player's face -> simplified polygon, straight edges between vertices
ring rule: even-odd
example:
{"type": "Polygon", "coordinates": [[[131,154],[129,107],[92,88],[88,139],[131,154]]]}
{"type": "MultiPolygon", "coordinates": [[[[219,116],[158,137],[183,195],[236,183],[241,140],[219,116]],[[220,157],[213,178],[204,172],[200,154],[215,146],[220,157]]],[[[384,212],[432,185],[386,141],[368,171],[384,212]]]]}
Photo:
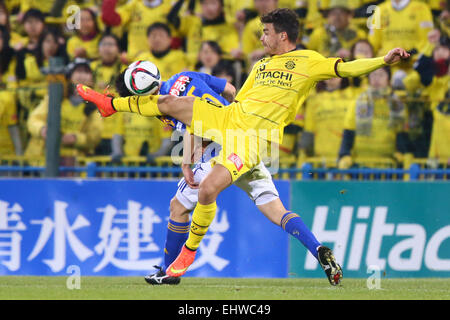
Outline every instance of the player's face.
{"type": "Polygon", "coordinates": [[[281,39],[281,34],[283,33],[277,33],[274,28],[273,24],[269,23],[263,25],[263,33],[260,39],[264,48],[265,52],[270,55],[277,54],[278,50],[279,50],[279,46],[281,39]]]}

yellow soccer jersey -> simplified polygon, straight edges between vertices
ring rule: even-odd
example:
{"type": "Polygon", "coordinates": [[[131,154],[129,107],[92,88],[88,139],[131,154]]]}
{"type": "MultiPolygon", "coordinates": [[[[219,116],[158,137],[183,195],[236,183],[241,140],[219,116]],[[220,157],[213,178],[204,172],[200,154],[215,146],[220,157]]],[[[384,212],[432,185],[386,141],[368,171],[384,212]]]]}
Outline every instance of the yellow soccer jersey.
{"type": "Polygon", "coordinates": [[[160,72],[162,81],[165,81],[175,74],[184,71],[187,67],[187,62],[186,57],[183,51],[179,50],[174,50],[174,49],[162,57],[156,57],[150,52],[144,53],[138,56],[135,60],[148,60],[152,62],[157,65],[160,72]]]}
{"type": "Polygon", "coordinates": [[[393,48],[398,47],[403,47],[406,51],[414,48],[419,51],[427,45],[427,33],[433,29],[433,22],[430,8],[424,2],[411,1],[406,7],[401,10],[395,10],[392,6],[390,1],[386,1],[378,6],[371,18],[372,27],[369,34],[369,40],[373,46],[376,55],[384,55],[393,48]]]}
{"type": "Polygon", "coordinates": [[[314,156],[318,157],[333,158],[337,158],[342,138],[342,134],[344,127],[344,122],[349,106],[354,102],[354,95],[351,87],[343,90],[338,90],[331,92],[321,92],[308,98],[306,105],[305,122],[305,131],[310,132],[314,134],[314,156]]]}
{"type": "Polygon", "coordinates": [[[356,157],[392,157],[396,149],[396,137],[397,133],[405,129],[405,111],[401,104],[397,104],[397,109],[395,114],[389,103],[388,95],[384,95],[377,98],[373,96],[373,105],[367,103],[368,95],[364,91],[354,102],[347,111],[344,125],[344,129],[356,131],[355,140],[352,155],[356,157]]]}
{"type": "Polygon", "coordinates": [[[315,86],[318,81],[336,77],[336,68],[340,58],[326,58],[316,52],[309,50],[295,50],[284,54],[262,59],[256,63],[243,86],[236,97],[237,105],[233,107],[240,116],[230,120],[236,128],[249,128],[273,130],[279,130],[279,138],[272,139],[269,134],[268,140],[276,142],[282,141],[284,127],[294,121],[300,107],[310,92],[315,86]]]}
{"type": "Polygon", "coordinates": [[[0,156],[5,155],[14,155],[15,151],[13,143],[10,136],[8,128],[13,125],[17,125],[17,107],[13,91],[0,91],[0,156]]]}
{"type": "Polygon", "coordinates": [[[433,108],[433,125],[431,137],[431,143],[429,151],[429,158],[446,159],[450,159],[450,101],[448,100],[437,104],[433,108]]]}
{"type": "Polygon", "coordinates": [[[131,0],[131,1],[116,9],[121,18],[121,25],[123,25],[128,32],[128,58],[130,61],[135,59],[136,56],[149,50],[147,38],[147,28],[153,23],[158,22],[167,23],[167,16],[172,6],[172,0],[162,0],[160,4],[153,8],[147,7],[142,0],[131,0]]]}

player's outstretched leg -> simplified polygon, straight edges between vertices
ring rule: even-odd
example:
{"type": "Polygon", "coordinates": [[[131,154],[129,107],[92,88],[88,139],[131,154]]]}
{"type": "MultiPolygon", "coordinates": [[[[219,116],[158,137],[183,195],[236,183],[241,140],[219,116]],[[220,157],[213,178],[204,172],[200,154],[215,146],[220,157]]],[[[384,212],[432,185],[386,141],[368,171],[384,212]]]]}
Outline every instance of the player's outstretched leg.
{"type": "Polygon", "coordinates": [[[104,94],[98,92],[84,85],[78,84],[77,87],[77,91],[81,97],[85,100],[95,104],[103,117],[108,117],[119,111],[124,112],[130,112],[137,113],[144,116],[159,116],[164,114],[159,109],[157,103],[160,96],[158,95],[134,96],[119,98],[112,98],[104,94]]]}
{"type": "Polygon", "coordinates": [[[331,285],[335,286],[340,284],[341,280],[343,277],[343,272],[341,267],[336,261],[332,251],[330,248],[324,246],[320,246],[318,250],[318,260],[323,269],[324,270],[331,285]]]}

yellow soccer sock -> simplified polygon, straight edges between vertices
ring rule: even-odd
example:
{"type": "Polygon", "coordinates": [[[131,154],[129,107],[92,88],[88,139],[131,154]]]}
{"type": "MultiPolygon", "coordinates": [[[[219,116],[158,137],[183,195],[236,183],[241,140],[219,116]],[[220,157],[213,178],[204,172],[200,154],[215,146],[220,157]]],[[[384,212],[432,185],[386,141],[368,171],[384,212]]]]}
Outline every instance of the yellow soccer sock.
{"type": "Polygon", "coordinates": [[[198,203],[193,213],[192,218],[191,226],[188,238],[186,242],[186,246],[188,249],[195,250],[199,247],[200,243],[207,231],[209,226],[212,222],[215,216],[217,208],[216,202],[205,205],[198,203]]]}
{"type": "Polygon", "coordinates": [[[139,114],[145,116],[158,116],[162,115],[157,105],[159,95],[150,95],[146,96],[134,96],[119,98],[113,98],[112,102],[114,109],[119,112],[131,112],[139,114]]]}

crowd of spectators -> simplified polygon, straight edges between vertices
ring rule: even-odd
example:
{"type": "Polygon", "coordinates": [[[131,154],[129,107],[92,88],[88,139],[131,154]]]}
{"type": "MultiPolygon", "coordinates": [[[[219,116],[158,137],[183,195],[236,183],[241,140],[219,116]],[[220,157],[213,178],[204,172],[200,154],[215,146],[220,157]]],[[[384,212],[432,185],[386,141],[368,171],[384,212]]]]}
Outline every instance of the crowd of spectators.
{"type": "Polygon", "coordinates": [[[93,105],[84,103],[74,89],[77,82],[114,95],[115,78],[134,60],[150,60],[159,67],[163,81],[184,70],[199,71],[225,78],[239,89],[253,64],[265,55],[260,39],[262,31],[259,17],[279,7],[287,7],[297,11],[300,23],[298,48],[315,50],[327,57],[340,57],[345,61],[383,55],[395,47],[403,47],[411,53],[411,58],[390,68],[386,67],[364,77],[347,79],[337,78],[321,82],[300,109],[295,122],[285,128],[285,137],[280,149],[281,159],[307,157],[331,159],[336,167],[349,168],[364,158],[391,158],[401,165],[406,157],[433,159],[450,163],[450,70],[450,14],[449,1],[390,0],[180,0],[0,0],[0,159],[6,156],[44,157],[47,136],[48,92],[49,77],[45,74],[53,58],[59,58],[65,66],[65,87],[61,110],[61,154],[66,164],[81,156],[106,155],[116,162],[128,156],[145,156],[151,162],[157,156],[170,153],[172,131],[158,120],[125,113],[102,119],[93,105]]]}

